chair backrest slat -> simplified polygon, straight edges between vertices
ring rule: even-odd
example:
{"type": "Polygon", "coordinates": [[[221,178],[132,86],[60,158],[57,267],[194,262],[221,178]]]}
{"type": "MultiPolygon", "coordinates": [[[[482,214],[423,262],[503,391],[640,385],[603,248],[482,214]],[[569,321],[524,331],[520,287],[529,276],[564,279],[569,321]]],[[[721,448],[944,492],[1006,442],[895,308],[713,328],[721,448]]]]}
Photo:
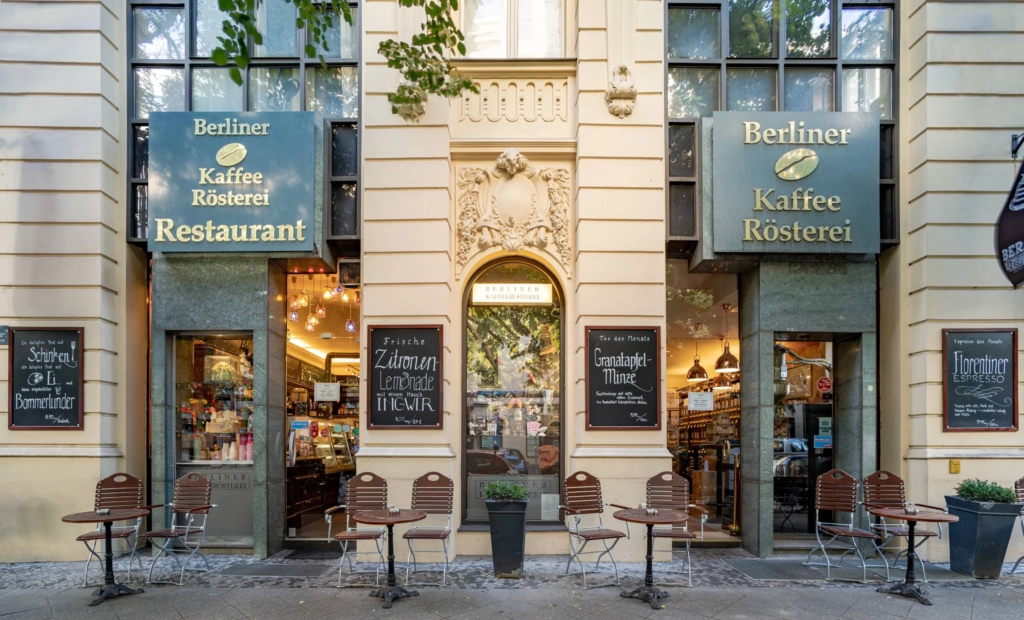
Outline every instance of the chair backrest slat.
{"type": "Polygon", "coordinates": [[[96,510],[105,509],[131,509],[138,508],[144,505],[144,486],[141,480],[125,473],[116,473],[101,480],[97,483],[95,495],[95,506],[96,510]]]}
{"type": "Polygon", "coordinates": [[[815,509],[819,511],[825,511],[855,513],[857,500],[857,481],[843,470],[834,469],[818,476],[816,483],[815,509]]]}
{"type": "Polygon", "coordinates": [[[453,509],[454,485],[452,479],[435,472],[430,472],[413,481],[411,509],[421,510],[429,514],[451,515],[453,509]]]}
{"type": "Polygon", "coordinates": [[[387,484],[386,480],[370,472],[361,472],[349,480],[346,489],[346,513],[350,516],[358,512],[381,510],[387,508],[387,484]]]}
{"type": "Polygon", "coordinates": [[[647,481],[647,491],[646,498],[648,507],[659,509],[670,509],[688,512],[691,504],[689,483],[687,479],[671,471],[666,471],[655,475],[647,481]]]}
{"type": "Polygon", "coordinates": [[[906,502],[904,481],[899,476],[884,470],[879,470],[865,477],[863,484],[864,503],[887,508],[903,508],[906,502]]]}
{"type": "Polygon", "coordinates": [[[199,507],[211,505],[212,483],[208,477],[192,471],[176,480],[174,491],[174,512],[191,512],[197,514],[206,514],[210,509],[194,510],[199,507]]]}
{"type": "MultiPolygon", "coordinates": [[[[1016,481],[1014,487],[1017,503],[1024,504],[1024,476],[1016,481]]],[[[1023,507],[1021,513],[1024,517],[1024,509],[1023,507]]]]}
{"type": "Polygon", "coordinates": [[[603,504],[600,480],[587,472],[579,471],[567,477],[563,486],[563,505],[570,510],[572,514],[603,514],[603,504]]]}

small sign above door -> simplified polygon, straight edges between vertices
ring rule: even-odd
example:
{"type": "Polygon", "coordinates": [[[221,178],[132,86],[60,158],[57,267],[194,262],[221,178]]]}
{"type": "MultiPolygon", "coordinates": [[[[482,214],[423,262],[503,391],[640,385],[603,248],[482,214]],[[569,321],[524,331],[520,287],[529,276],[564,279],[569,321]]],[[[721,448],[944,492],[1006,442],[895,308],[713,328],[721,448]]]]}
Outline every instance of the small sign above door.
{"type": "Polygon", "coordinates": [[[472,290],[472,304],[477,305],[551,305],[553,301],[553,286],[549,283],[475,283],[472,290]]]}

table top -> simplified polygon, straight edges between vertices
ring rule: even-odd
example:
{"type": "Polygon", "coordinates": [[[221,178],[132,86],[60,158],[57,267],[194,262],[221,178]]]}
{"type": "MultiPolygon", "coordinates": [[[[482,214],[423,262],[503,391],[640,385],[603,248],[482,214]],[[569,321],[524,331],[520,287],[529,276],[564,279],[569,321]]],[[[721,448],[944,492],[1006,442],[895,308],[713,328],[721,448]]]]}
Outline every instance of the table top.
{"type": "Polygon", "coordinates": [[[350,517],[357,522],[369,525],[390,525],[413,522],[422,520],[426,518],[427,513],[420,510],[400,509],[397,514],[391,514],[385,509],[381,510],[369,511],[360,511],[350,517]]]}
{"type": "Polygon", "coordinates": [[[666,509],[658,509],[656,514],[648,514],[646,509],[635,508],[637,509],[626,509],[616,511],[613,515],[617,520],[650,525],[666,525],[684,522],[688,519],[688,514],[682,511],[666,509]]]}
{"type": "Polygon", "coordinates": [[[916,514],[907,514],[903,508],[872,508],[868,511],[874,515],[888,519],[918,522],[944,522],[949,523],[956,522],[960,519],[956,516],[933,510],[922,509],[916,514]]]}
{"type": "Polygon", "coordinates": [[[111,509],[108,514],[99,514],[95,511],[91,511],[71,514],[62,517],[62,522],[73,523],[103,523],[120,521],[132,519],[148,515],[150,511],[147,509],[140,508],[136,509],[111,509]]]}

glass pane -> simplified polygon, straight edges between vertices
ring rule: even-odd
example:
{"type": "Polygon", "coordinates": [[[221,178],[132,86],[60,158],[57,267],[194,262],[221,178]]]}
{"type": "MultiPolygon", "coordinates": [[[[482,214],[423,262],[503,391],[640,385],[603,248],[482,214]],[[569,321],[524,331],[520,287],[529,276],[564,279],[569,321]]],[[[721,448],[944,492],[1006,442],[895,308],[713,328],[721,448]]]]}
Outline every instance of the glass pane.
{"type": "Polygon", "coordinates": [[[355,176],[358,170],[357,147],[357,125],[339,124],[332,124],[332,150],[331,175],[336,176],[355,176]]]}
{"type": "Polygon", "coordinates": [[[892,60],[892,9],[848,9],[843,11],[842,20],[842,58],[850,60],[892,60]]]}
{"type": "Polygon", "coordinates": [[[348,183],[332,182],[331,187],[331,232],[333,236],[355,236],[357,228],[356,197],[356,183],[348,183]]]}
{"type": "Polygon", "coordinates": [[[463,30],[468,58],[505,58],[508,54],[508,30],[507,17],[508,11],[507,0],[467,0],[464,5],[463,30]]]}
{"type": "Polygon", "coordinates": [[[347,23],[341,15],[332,15],[332,25],[328,30],[326,36],[326,47],[317,47],[317,52],[327,58],[337,58],[350,59],[357,58],[359,54],[358,47],[358,37],[355,24],[359,24],[357,12],[354,7],[352,11],[353,24],[347,23]]]}
{"type": "Polygon", "coordinates": [[[726,88],[727,100],[726,109],[732,111],[776,111],[776,97],[777,85],[775,69],[728,69],[726,75],[726,88]]]}
{"type": "Polygon", "coordinates": [[[256,13],[257,27],[263,35],[263,44],[254,46],[253,57],[297,57],[297,44],[296,11],[295,6],[282,0],[264,0],[260,5],[256,13]]]}
{"type": "Polygon", "coordinates": [[[139,118],[148,118],[151,112],[170,111],[185,111],[183,69],[175,68],[135,68],[135,116],[139,118]]]}
{"type": "MultiPolygon", "coordinates": [[[[465,411],[466,421],[464,435],[467,492],[466,522],[487,522],[488,516],[482,492],[489,482],[500,480],[525,484],[531,492],[526,515],[528,521],[556,522],[561,518],[557,509],[562,477],[560,416],[561,372],[561,311],[557,297],[550,304],[539,306],[503,305],[469,305],[466,310],[467,334],[465,411]]],[[[476,281],[480,284],[552,284],[544,273],[522,263],[502,263],[484,271],[476,281]]]]}
{"type": "Polygon", "coordinates": [[[691,177],[695,176],[694,163],[694,135],[695,127],[691,125],[669,125],[669,153],[670,157],[669,168],[669,176],[674,177],[691,177]]]}
{"type": "Polygon", "coordinates": [[[669,237],[692,237],[696,236],[695,227],[695,188],[694,184],[672,183],[670,187],[669,222],[669,237]]]}
{"type": "Polygon", "coordinates": [[[819,112],[834,110],[834,74],[833,69],[787,68],[785,72],[785,110],[790,111],[819,112]]]}
{"type": "Polygon", "coordinates": [[[133,163],[133,177],[138,178],[148,178],[148,149],[149,145],[148,126],[139,126],[134,128],[133,163]]]}
{"type": "Polygon", "coordinates": [[[787,40],[787,53],[789,57],[831,57],[831,0],[788,0],[786,20],[787,40]]]}
{"type": "Polygon", "coordinates": [[[195,56],[208,57],[218,45],[217,37],[222,35],[222,23],[227,17],[226,13],[219,11],[217,0],[196,0],[196,11],[194,31],[195,56]]]}
{"type": "Polygon", "coordinates": [[[135,8],[134,15],[135,57],[139,59],[183,59],[185,55],[185,26],[182,8],[135,8]]]}
{"type": "Polygon", "coordinates": [[[881,119],[892,119],[891,96],[891,70],[882,68],[866,68],[862,69],[843,69],[843,102],[842,111],[859,112],[878,112],[881,119]]]}
{"type": "Polygon", "coordinates": [[[774,19],[773,0],[729,0],[729,55],[733,57],[753,58],[774,57],[774,19]]]}
{"type": "Polygon", "coordinates": [[[669,70],[668,80],[669,98],[669,118],[697,117],[710,116],[713,111],[719,108],[719,96],[720,70],[716,68],[673,68],[669,70]]]}
{"type": "Polygon", "coordinates": [[[883,240],[893,240],[898,242],[897,236],[898,224],[898,215],[896,211],[894,196],[894,186],[890,185],[882,185],[880,189],[880,219],[881,223],[880,238],[883,240]]]}
{"type": "Polygon", "coordinates": [[[197,111],[241,111],[243,107],[243,93],[242,86],[234,83],[231,79],[227,68],[215,68],[211,69],[193,69],[192,98],[192,110],[197,111]]]}
{"type": "Polygon", "coordinates": [[[517,51],[519,58],[560,58],[564,56],[563,41],[563,17],[562,0],[518,0],[517,51]]]}
{"type": "Polygon", "coordinates": [[[249,83],[249,99],[248,106],[250,111],[299,111],[301,103],[299,73],[299,68],[274,68],[250,68],[249,83]]]}
{"type": "Polygon", "coordinates": [[[132,212],[130,237],[138,239],[143,239],[147,238],[148,228],[148,185],[144,184],[133,185],[132,202],[132,212]]]}
{"type": "Polygon", "coordinates": [[[720,11],[716,9],[687,9],[675,8],[669,10],[668,21],[668,34],[667,53],[669,58],[687,58],[698,59],[719,58],[721,54],[719,36],[720,31],[719,22],[720,11]]]}
{"type": "Polygon", "coordinates": [[[893,140],[894,130],[893,126],[881,126],[880,146],[881,150],[880,165],[880,179],[894,179],[893,140]]]}
{"type": "Polygon", "coordinates": [[[319,116],[342,118],[356,118],[358,114],[358,89],[357,72],[355,67],[342,67],[326,68],[307,68],[307,77],[306,94],[308,110],[316,112],[319,116]]]}

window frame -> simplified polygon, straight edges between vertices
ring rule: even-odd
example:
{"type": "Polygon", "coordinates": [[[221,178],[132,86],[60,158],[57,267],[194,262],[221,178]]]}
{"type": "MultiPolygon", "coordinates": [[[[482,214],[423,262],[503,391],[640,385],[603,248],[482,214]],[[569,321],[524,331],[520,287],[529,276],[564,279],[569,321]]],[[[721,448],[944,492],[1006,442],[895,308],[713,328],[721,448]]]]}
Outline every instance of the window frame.
{"type": "MultiPolygon", "coordinates": [[[[576,3],[572,0],[561,0],[561,20],[562,32],[561,51],[560,55],[553,57],[523,57],[519,55],[519,44],[518,37],[519,31],[518,14],[519,0],[507,0],[507,5],[505,26],[507,39],[505,56],[499,56],[473,57],[468,55],[470,51],[467,44],[467,55],[462,56],[463,59],[485,61],[506,60],[541,61],[565,59],[570,57],[567,51],[570,22],[569,17],[570,2],[576,3]]],[[[458,22],[463,33],[467,33],[466,20],[468,11],[464,6],[459,8],[458,22]]]]}
{"type": "MultiPolygon", "coordinates": [[[[193,68],[226,68],[215,64],[210,58],[195,55],[195,24],[198,0],[129,0],[126,45],[128,51],[126,63],[127,74],[128,142],[127,161],[130,169],[126,179],[126,200],[125,217],[127,242],[145,247],[148,237],[148,163],[147,178],[135,176],[136,133],[140,127],[149,127],[148,118],[138,117],[136,103],[135,72],[137,68],[156,67],[182,69],[184,82],[183,111],[192,111],[193,68]],[[185,26],[185,56],[181,59],[136,59],[135,29],[137,8],[158,8],[181,9],[185,26]],[[146,186],[147,202],[144,212],[136,207],[135,194],[139,186],[146,186]],[[138,212],[146,217],[137,228],[132,222],[138,212]]],[[[304,54],[307,32],[296,28],[296,57],[252,57],[249,68],[242,70],[242,111],[249,111],[250,68],[299,68],[300,94],[300,112],[309,110],[307,95],[307,71],[322,66],[318,58],[307,58],[304,54]]],[[[359,0],[349,0],[354,13],[355,58],[325,58],[327,67],[350,67],[356,70],[357,88],[362,88],[361,64],[358,55],[361,50],[362,36],[362,7],[359,0]]],[[[330,165],[332,153],[329,140],[332,122],[340,122],[359,126],[362,112],[360,109],[353,118],[321,117],[324,122],[328,141],[324,154],[324,219],[330,221],[330,165]]],[[[357,184],[356,205],[357,219],[359,212],[359,199],[360,171],[357,158],[357,173],[353,181],[357,184]]],[[[255,49],[249,37],[249,49],[255,49]]],[[[346,240],[354,237],[339,237],[346,240]]]]}
{"type": "Polygon", "coordinates": [[[787,0],[773,0],[777,17],[773,26],[773,58],[742,58],[729,56],[729,0],[667,0],[664,9],[665,64],[665,130],[666,158],[666,223],[671,221],[670,187],[674,183],[692,183],[695,188],[695,236],[672,236],[666,225],[666,239],[670,249],[688,253],[699,239],[701,226],[700,165],[700,137],[701,117],[673,117],[669,115],[669,74],[673,69],[694,67],[719,69],[719,110],[726,110],[728,70],[738,68],[772,68],[776,70],[776,111],[785,111],[785,91],[786,69],[811,68],[831,68],[833,72],[833,111],[843,111],[843,69],[890,69],[890,119],[880,118],[879,131],[892,137],[889,146],[892,163],[892,177],[880,177],[879,208],[884,213],[885,207],[881,200],[886,192],[891,192],[892,199],[890,221],[880,221],[881,247],[882,251],[898,244],[900,235],[898,182],[899,178],[899,65],[900,33],[899,26],[900,0],[832,0],[831,12],[830,55],[825,58],[788,57],[787,16],[783,8],[787,0]],[[842,17],[844,9],[891,9],[891,58],[887,60],[844,60],[842,56],[842,17]],[[669,10],[680,9],[715,9],[719,11],[719,57],[714,59],[669,58],[669,10]],[[692,124],[694,133],[696,179],[669,177],[669,127],[692,124]]]}

